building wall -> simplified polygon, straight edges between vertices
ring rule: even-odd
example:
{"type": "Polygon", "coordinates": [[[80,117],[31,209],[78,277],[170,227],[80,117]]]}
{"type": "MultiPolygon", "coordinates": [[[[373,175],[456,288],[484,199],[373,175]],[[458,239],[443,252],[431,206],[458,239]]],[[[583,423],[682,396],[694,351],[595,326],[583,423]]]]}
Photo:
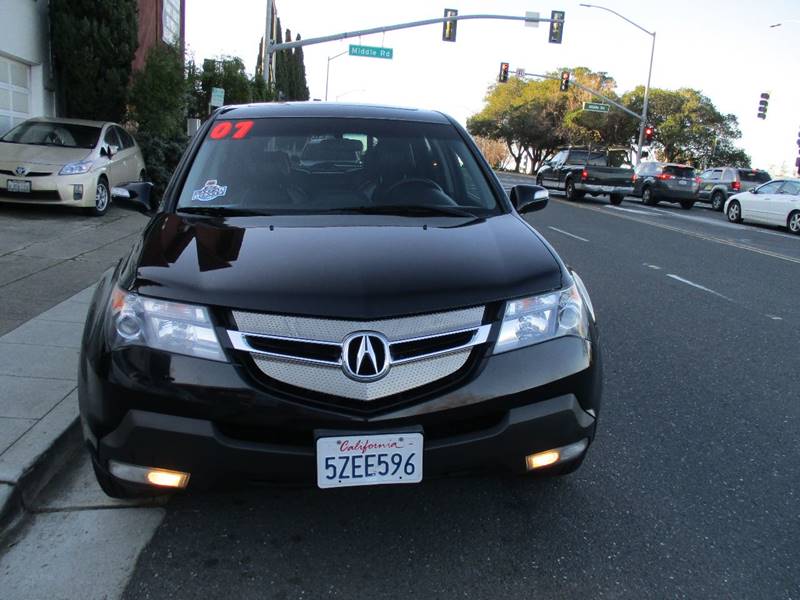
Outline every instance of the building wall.
{"type": "Polygon", "coordinates": [[[54,78],[50,56],[48,0],[0,0],[2,4],[2,15],[0,19],[0,135],[26,118],[36,116],[55,116],[56,111],[54,78]]]}
{"type": "Polygon", "coordinates": [[[159,43],[175,41],[168,35],[170,29],[174,29],[177,21],[177,29],[174,33],[178,35],[178,40],[183,52],[185,36],[185,0],[138,0],[139,16],[139,33],[138,38],[139,44],[133,64],[134,70],[139,70],[144,66],[149,49],[159,43]]]}

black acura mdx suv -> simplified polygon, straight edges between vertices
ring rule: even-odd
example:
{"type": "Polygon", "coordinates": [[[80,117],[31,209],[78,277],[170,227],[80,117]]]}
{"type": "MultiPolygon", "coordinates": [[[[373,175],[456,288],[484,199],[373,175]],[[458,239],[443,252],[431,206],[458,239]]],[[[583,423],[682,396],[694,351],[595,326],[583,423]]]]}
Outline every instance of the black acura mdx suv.
{"type": "Polygon", "coordinates": [[[508,197],[464,128],[442,113],[394,108],[288,102],[220,108],[196,134],[163,195],[156,200],[149,183],[130,183],[112,191],[115,203],[153,216],[129,255],[99,281],[87,318],[79,367],[80,419],[99,483],[108,494],[121,497],[206,487],[227,481],[290,481],[327,487],[420,482],[423,478],[479,470],[556,474],[572,471],[582,462],[594,436],[601,395],[601,360],[593,307],[583,283],[521,214],[545,207],[548,192],[535,186],[515,186],[508,197]],[[314,161],[301,160],[308,146],[316,148],[314,161]]]}

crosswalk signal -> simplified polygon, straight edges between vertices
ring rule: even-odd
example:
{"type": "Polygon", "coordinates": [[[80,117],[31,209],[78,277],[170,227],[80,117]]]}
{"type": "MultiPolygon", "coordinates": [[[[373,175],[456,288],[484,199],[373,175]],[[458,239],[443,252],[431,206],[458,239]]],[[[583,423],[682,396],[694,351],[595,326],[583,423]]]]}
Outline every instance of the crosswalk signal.
{"type": "Polygon", "coordinates": [[[758,118],[762,119],[766,119],[767,108],[770,95],[769,93],[762,93],[760,97],[758,112],[758,118]]]}
{"type": "Polygon", "coordinates": [[[500,66],[500,70],[498,80],[500,83],[504,83],[508,81],[509,73],[509,63],[505,62],[501,62],[500,66]]]}
{"type": "Polygon", "coordinates": [[[561,73],[560,88],[560,92],[567,92],[569,88],[570,78],[570,71],[564,71],[561,73]]]}
{"type": "Polygon", "coordinates": [[[654,137],[654,133],[655,131],[653,126],[647,126],[645,129],[645,140],[648,144],[652,143],[654,137]]]}
{"type": "Polygon", "coordinates": [[[552,43],[561,44],[562,42],[564,23],[565,11],[555,11],[551,11],[551,18],[549,34],[549,42],[552,43]]]}
{"type": "MultiPolygon", "coordinates": [[[[457,21],[445,21],[443,24],[443,29],[442,40],[448,42],[456,42],[456,35],[457,21]]],[[[444,9],[444,17],[453,17],[458,15],[458,10],[452,9],[444,9]]]]}

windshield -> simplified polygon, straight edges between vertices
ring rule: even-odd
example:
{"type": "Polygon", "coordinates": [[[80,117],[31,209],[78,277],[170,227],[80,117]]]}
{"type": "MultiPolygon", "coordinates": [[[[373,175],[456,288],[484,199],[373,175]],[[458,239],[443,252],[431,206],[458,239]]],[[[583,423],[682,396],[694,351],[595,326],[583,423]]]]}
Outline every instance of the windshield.
{"type": "Polygon", "coordinates": [[[285,214],[312,213],[353,210],[383,212],[393,207],[464,209],[480,217],[500,210],[486,178],[471,152],[451,125],[372,119],[323,118],[264,118],[255,120],[218,121],[204,141],[194,161],[179,198],[178,209],[193,207],[227,207],[231,209],[285,214]]]}
{"type": "Polygon", "coordinates": [[[34,121],[26,121],[16,127],[3,136],[0,141],[14,143],[89,149],[94,148],[97,144],[101,128],[90,126],[56,122],[34,121]]]}

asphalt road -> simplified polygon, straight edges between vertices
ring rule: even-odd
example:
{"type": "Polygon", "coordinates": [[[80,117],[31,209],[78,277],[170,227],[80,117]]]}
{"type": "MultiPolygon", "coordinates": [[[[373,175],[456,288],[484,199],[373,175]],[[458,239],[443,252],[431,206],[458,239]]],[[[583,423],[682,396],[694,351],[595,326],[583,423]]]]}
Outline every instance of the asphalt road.
{"type": "Polygon", "coordinates": [[[628,200],[619,209],[594,199],[574,204],[555,197],[546,209],[528,217],[585,280],[600,318],[606,362],[605,402],[597,440],[581,470],[566,478],[549,481],[489,477],[428,481],[420,485],[322,491],[315,489],[254,489],[173,497],[166,507],[166,518],[141,556],[126,591],[126,598],[576,598],[800,598],[800,517],[798,432],[800,428],[798,325],[800,321],[800,240],[776,229],[729,225],[720,214],[703,209],[649,208],[628,200]]]}

